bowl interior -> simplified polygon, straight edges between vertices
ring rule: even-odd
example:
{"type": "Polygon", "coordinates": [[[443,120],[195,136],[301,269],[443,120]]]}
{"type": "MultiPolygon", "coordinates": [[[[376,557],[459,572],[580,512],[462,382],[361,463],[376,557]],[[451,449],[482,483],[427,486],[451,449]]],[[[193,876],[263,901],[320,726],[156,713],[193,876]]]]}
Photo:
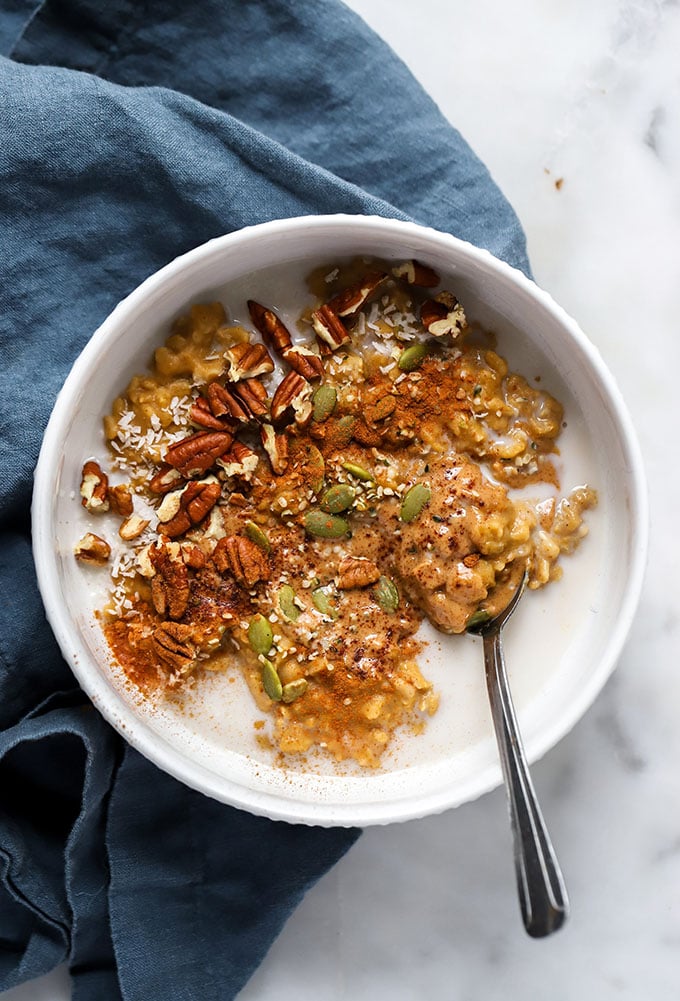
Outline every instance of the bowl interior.
{"type": "Polygon", "coordinates": [[[155,274],[118,307],[96,333],[77,362],[55,406],[37,469],[34,502],[34,541],[40,585],[49,618],[62,649],[82,685],[105,716],[142,752],[185,782],[219,799],[277,818],[321,824],[369,824],[405,819],[453,806],[498,784],[500,773],[485,693],[481,641],[468,637],[446,637],[428,628],[423,668],[441,695],[440,708],[420,736],[399,736],[380,771],[368,773],[315,759],[283,768],[256,742],[253,722],[260,717],[238,673],[205,675],[180,704],[146,702],[129,689],[114,665],[94,615],[105,601],[109,573],[78,565],[72,555],[75,542],[96,523],[78,505],[78,488],[83,460],[94,454],[108,466],[101,418],[133,374],[145,371],[154,348],[166,338],[171,321],[193,302],[220,299],[232,318],[247,319],[246,298],[265,302],[293,320],[307,300],[304,278],[312,268],[357,255],[421,259],[435,268],[463,302],[468,315],[499,335],[499,352],[528,379],[536,378],[565,405],[565,422],[559,463],[563,493],[586,481],[599,491],[599,507],[586,515],[590,536],[575,555],[563,559],[564,579],[525,597],[506,632],[506,655],[514,697],[528,754],[533,760],[556,742],[586,709],[608,676],[622,645],[637,600],[645,548],[645,517],[639,460],[629,421],[614,385],[595,350],[558,306],[517,272],[453,238],[405,223],[365,218],[319,217],[268,224],[212,241],[155,274]]]}

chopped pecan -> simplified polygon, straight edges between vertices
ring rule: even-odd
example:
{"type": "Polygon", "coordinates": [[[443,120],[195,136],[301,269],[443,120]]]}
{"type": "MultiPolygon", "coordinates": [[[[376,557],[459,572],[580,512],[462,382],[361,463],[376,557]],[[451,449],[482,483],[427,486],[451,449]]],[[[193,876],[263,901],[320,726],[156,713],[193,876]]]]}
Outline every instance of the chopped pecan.
{"type": "Polygon", "coordinates": [[[303,425],[308,422],[312,414],[312,385],[298,373],[291,370],[280,383],[272,399],[271,416],[273,422],[279,424],[289,423],[293,420],[299,425],[303,425]]]}
{"type": "Polygon", "coordinates": [[[92,513],[103,513],[109,510],[108,487],[108,477],[101,469],[97,462],[91,460],[84,463],[82,471],[82,477],[80,487],[80,493],[82,506],[92,513]]]}
{"type": "Polygon", "coordinates": [[[187,478],[203,474],[215,463],[216,459],[230,447],[234,436],[228,431],[217,432],[205,431],[188,436],[170,447],[166,452],[165,457],[166,462],[178,469],[181,474],[187,478]]]}
{"type": "Polygon", "coordinates": [[[157,513],[162,526],[163,533],[169,537],[174,538],[188,531],[193,527],[199,524],[209,513],[217,502],[221,494],[221,486],[214,476],[202,481],[193,481],[174,494],[167,494],[157,513]]]}
{"type": "Polygon", "coordinates": [[[272,469],[276,475],[280,475],[284,473],[288,465],[288,439],[286,434],[276,431],[272,425],[268,424],[263,424],[261,428],[260,433],[262,444],[269,458],[272,469]]]}
{"type": "Polygon", "coordinates": [[[266,347],[260,343],[251,343],[246,341],[235,345],[224,352],[224,357],[227,365],[226,370],[226,376],[229,381],[236,382],[269,373],[274,372],[274,363],[266,347]]]}
{"type": "Polygon", "coordinates": [[[133,501],[132,494],[128,486],[124,484],[114,486],[109,486],[108,497],[111,510],[115,513],[122,517],[129,517],[133,512],[133,501]]]}
{"type": "Polygon", "coordinates": [[[203,550],[198,546],[192,543],[186,542],[182,544],[182,554],[185,565],[193,569],[201,569],[207,564],[207,557],[203,550]]]}
{"type": "Polygon", "coordinates": [[[361,557],[347,556],[340,563],[338,570],[337,587],[344,590],[365,587],[377,581],[380,577],[380,572],[377,566],[371,560],[361,557]]]}
{"type": "Polygon", "coordinates": [[[132,514],[123,521],[119,528],[118,533],[121,539],[128,541],[138,538],[149,525],[149,521],[144,519],[138,515],[132,514]]]}
{"type": "Polygon", "coordinates": [[[233,430],[234,424],[227,418],[216,417],[212,412],[209,401],[204,397],[198,397],[192,406],[189,413],[190,420],[193,425],[206,429],[215,430],[233,430]]]}
{"type": "Polygon", "coordinates": [[[250,299],[247,304],[250,314],[253,323],[262,336],[265,343],[281,355],[292,343],[289,331],[277,315],[271,310],[250,299]]]}
{"type": "Polygon", "coordinates": [[[149,482],[149,488],[151,492],[158,494],[164,494],[176,488],[183,478],[178,469],[168,463],[163,463],[159,470],[149,482]]]}
{"type": "Polygon", "coordinates": [[[237,476],[249,481],[252,477],[257,467],[259,459],[257,453],[247,445],[239,441],[234,441],[229,451],[218,459],[217,463],[224,471],[228,477],[237,476]]]}
{"type": "Polygon", "coordinates": [[[196,649],[191,641],[192,631],[190,626],[174,622],[164,622],[154,632],[152,639],[153,648],[157,656],[166,664],[175,671],[186,675],[193,667],[196,656],[196,649]]]}
{"type": "Polygon", "coordinates": [[[95,564],[103,564],[107,562],[110,556],[111,549],[108,543],[100,537],[92,533],[87,533],[79,540],[74,549],[74,556],[80,561],[95,564]]]}
{"type": "Polygon", "coordinates": [[[333,350],[350,340],[347,330],[335,312],[328,305],[324,305],[312,313],[312,324],[318,338],[333,350]]]}
{"type": "Polygon", "coordinates": [[[180,547],[177,543],[162,542],[149,550],[149,559],[155,571],[151,586],[151,594],[154,607],[159,615],[173,619],[180,619],[186,610],[190,594],[190,586],[188,572],[182,557],[180,547]]]}
{"type": "Polygon", "coordinates": [[[218,541],[212,556],[214,564],[221,573],[229,573],[243,586],[250,588],[257,582],[266,578],[269,572],[269,561],[263,550],[248,538],[244,536],[230,536],[218,541]]]}
{"type": "Polygon", "coordinates": [[[386,273],[374,271],[368,274],[339,293],[326,303],[327,308],[331,310],[337,317],[353,317],[385,281],[389,277],[386,273]]]}
{"type": "Polygon", "coordinates": [[[324,371],[324,366],[323,361],[318,353],[302,345],[295,345],[283,351],[283,356],[287,363],[299,374],[307,380],[313,380],[322,378],[324,371]]]}
{"type": "Polygon", "coordinates": [[[445,291],[440,293],[432,299],[427,300],[422,304],[420,315],[421,323],[432,336],[439,337],[449,334],[455,339],[465,327],[467,322],[463,308],[452,293],[445,291]]]}
{"type": "Polygon", "coordinates": [[[440,277],[433,269],[415,260],[408,260],[393,268],[392,273],[395,278],[403,280],[410,285],[425,288],[435,288],[440,282],[440,277]]]}

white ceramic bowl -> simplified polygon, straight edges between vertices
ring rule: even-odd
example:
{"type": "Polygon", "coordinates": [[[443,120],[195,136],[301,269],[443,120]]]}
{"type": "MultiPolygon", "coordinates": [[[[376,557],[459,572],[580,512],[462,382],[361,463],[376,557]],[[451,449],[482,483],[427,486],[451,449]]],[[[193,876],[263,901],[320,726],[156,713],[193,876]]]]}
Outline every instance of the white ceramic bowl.
{"type": "Polygon", "coordinates": [[[640,456],[630,418],[601,356],[570,317],[530,280],[484,251],[433,230],[391,219],[339,216],[279,220],[218,238],[179,258],[143,282],[105,320],[77,360],[57,400],[46,434],[35,477],[33,535],[38,579],[48,618],[67,661],[97,708],[140,752],[183,782],[219,800],[278,819],[324,825],[379,824],[422,816],[458,805],[496,786],[502,780],[486,701],[480,641],[469,637],[444,637],[429,629],[424,669],[441,694],[441,707],[420,736],[402,738],[379,772],[318,766],[282,769],[256,743],[252,723],[258,715],[245,686],[215,674],[201,680],[185,712],[132,697],[120,679],[93,615],[103,602],[109,574],[76,564],[72,546],[86,529],[88,516],[79,505],[78,488],[83,459],[95,454],[106,460],[101,418],[133,374],[144,370],[154,347],[165,339],[171,321],[195,301],[220,298],[230,311],[244,316],[248,296],[296,316],[304,297],[303,275],[316,266],[357,254],[396,259],[415,257],[434,267],[460,297],[469,315],[499,334],[499,350],[523,375],[536,377],[564,403],[566,421],[561,458],[563,491],[586,481],[599,490],[599,508],[587,514],[590,536],[575,555],[563,560],[564,579],[524,599],[506,632],[506,650],[512,687],[529,758],[535,760],[558,741],[588,708],[612,671],[627,634],[639,597],[647,542],[646,496],[640,456]]]}

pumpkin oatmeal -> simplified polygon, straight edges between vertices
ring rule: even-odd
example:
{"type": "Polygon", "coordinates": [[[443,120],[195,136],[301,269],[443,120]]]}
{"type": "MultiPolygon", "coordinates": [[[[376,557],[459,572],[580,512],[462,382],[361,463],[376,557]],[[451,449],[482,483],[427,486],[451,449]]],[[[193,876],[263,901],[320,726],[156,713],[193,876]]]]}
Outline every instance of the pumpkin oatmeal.
{"type": "Polygon", "coordinates": [[[111,569],[111,600],[100,616],[111,651],[128,678],[145,694],[171,693],[200,682],[201,672],[240,668],[258,708],[273,719],[272,746],[284,756],[316,751],[376,768],[397,727],[408,725],[417,732],[437,709],[438,696],[417,665],[422,646],[416,634],[424,617],[442,632],[458,634],[504,607],[519,575],[527,569],[530,588],[540,588],[561,576],[559,557],[572,552],[586,533],[582,513],[597,502],[594,490],[582,485],[560,498],[556,460],[563,415],[558,401],[509,369],[490,336],[468,324],[463,307],[425,264],[357,261],[310,275],[309,288],[318,300],[288,328],[268,303],[248,302],[248,315],[232,320],[221,303],[196,304],[176,322],[148,372],[134,377],[103,422],[110,455],[105,469],[91,458],[83,467],[81,503],[93,516],[116,516],[117,539],[88,532],[75,549],[76,559],[111,569]],[[541,484],[553,495],[531,501],[515,489],[541,484]]]}

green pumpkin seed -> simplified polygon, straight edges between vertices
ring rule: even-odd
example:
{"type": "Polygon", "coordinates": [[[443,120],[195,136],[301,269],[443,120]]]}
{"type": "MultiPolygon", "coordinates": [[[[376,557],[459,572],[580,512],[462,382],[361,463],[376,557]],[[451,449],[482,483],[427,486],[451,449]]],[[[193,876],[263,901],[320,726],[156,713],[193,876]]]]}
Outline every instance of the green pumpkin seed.
{"type": "Polygon", "coordinates": [[[356,492],[354,488],[346,484],[336,484],[325,492],[320,502],[320,506],[323,511],[333,514],[338,514],[350,508],[355,500],[356,492]]]}
{"type": "Polygon", "coordinates": [[[400,599],[398,589],[391,579],[383,575],[378,580],[375,590],[375,596],[378,603],[384,612],[395,612],[398,608],[400,599]]]}
{"type": "Polygon", "coordinates": [[[282,689],[282,701],[285,703],[291,703],[304,694],[308,687],[308,681],[304,678],[299,678],[284,685],[282,689]]]}
{"type": "Polygon", "coordinates": [[[373,421],[380,421],[385,419],[395,411],[396,407],[396,401],[394,397],[389,394],[381,399],[375,404],[371,417],[373,421]]]}
{"type": "Polygon", "coordinates": [[[245,530],[248,538],[267,553],[271,552],[271,545],[268,537],[264,531],[253,521],[247,521],[245,524],[245,530]]]}
{"type": "Polygon", "coordinates": [[[266,655],[271,648],[273,640],[273,633],[269,622],[263,615],[257,614],[250,622],[247,632],[249,644],[255,653],[259,655],[266,655]]]}
{"type": "Polygon", "coordinates": [[[349,444],[352,439],[354,429],[356,422],[356,418],[351,415],[346,415],[338,420],[334,429],[333,439],[338,447],[343,447],[349,444]]]}
{"type": "Polygon", "coordinates": [[[407,372],[412,371],[419,367],[422,362],[429,352],[428,347],[422,343],[414,343],[404,350],[401,354],[397,363],[400,370],[407,372]]]}
{"type": "Polygon", "coordinates": [[[480,609],[471,614],[466,623],[465,628],[467,630],[473,629],[482,625],[491,619],[491,614],[486,610],[480,609]]]}
{"type": "Polygon", "coordinates": [[[409,523],[419,516],[425,506],[431,498],[431,489],[427,484],[417,483],[408,490],[403,498],[400,511],[400,519],[404,522],[409,523]]]}
{"type": "Polygon", "coordinates": [[[374,477],[372,473],[360,465],[349,462],[340,464],[342,468],[358,479],[365,482],[375,482],[374,477]]]}
{"type": "Polygon", "coordinates": [[[346,520],[336,515],[326,513],[319,510],[312,510],[305,515],[304,522],[304,527],[308,534],[318,537],[328,539],[336,539],[345,536],[349,531],[349,525],[346,520]]]}
{"type": "Polygon", "coordinates": [[[295,593],[293,589],[290,585],[284,585],[279,589],[278,596],[278,600],[279,606],[283,614],[291,621],[296,622],[300,614],[300,610],[295,603],[295,593]]]}
{"type": "Polygon", "coordinates": [[[317,610],[323,614],[333,619],[337,618],[337,610],[332,600],[330,595],[325,588],[321,587],[316,589],[311,593],[312,602],[317,610]]]}
{"type": "Polygon", "coordinates": [[[274,664],[270,661],[265,659],[262,666],[262,681],[265,692],[271,700],[277,702],[282,700],[283,692],[282,684],[274,664]]]}
{"type": "Polygon", "coordinates": [[[325,422],[333,412],[337,402],[337,391],[335,387],[325,384],[318,387],[314,393],[312,398],[313,406],[313,420],[316,422],[325,422]]]}

